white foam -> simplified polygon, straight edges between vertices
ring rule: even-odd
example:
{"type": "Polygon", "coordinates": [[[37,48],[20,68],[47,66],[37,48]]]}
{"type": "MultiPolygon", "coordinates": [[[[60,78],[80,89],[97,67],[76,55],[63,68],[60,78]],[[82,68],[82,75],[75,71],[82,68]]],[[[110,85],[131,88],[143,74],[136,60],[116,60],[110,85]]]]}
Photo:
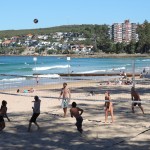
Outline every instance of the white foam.
{"type": "Polygon", "coordinates": [[[107,70],[93,70],[91,71],[79,72],[77,72],[83,74],[86,73],[92,73],[101,72],[105,72],[107,70]]]}
{"type": "Polygon", "coordinates": [[[22,80],[26,80],[26,78],[12,78],[10,79],[3,79],[0,81],[17,81],[22,80]]]}
{"type": "Polygon", "coordinates": [[[26,65],[30,65],[29,64],[25,62],[24,64],[26,65]]]}
{"type": "Polygon", "coordinates": [[[38,75],[38,77],[43,78],[59,78],[61,76],[57,74],[47,74],[45,75],[38,75]]]}
{"type": "Polygon", "coordinates": [[[143,67],[146,69],[150,69],[150,67],[143,67]]]}
{"type": "Polygon", "coordinates": [[[24,76],[30,77],[31,76],[32,77],[34,75],[26,75],[24,76]]]}
{"type": "Polygon", "coordinates": [[[141,60],[144,61],[150,61],[150,59],[143,59],[145,60],[141,60]]]}
{"type": "Polygon", "coordinates": [[[70,69],[70,65],[58,65],[58,66],[44,67],[36,67],[31,70],[35,70],[38,71],[47,70],[59,68],[68,68],[69,67],[70,69]]]}
{"type": "Polygon", "coordinates": [[[115,70],[123,70],[127,68],[124,67],[119,67],[117,68],[113,69],[115,70]]]}

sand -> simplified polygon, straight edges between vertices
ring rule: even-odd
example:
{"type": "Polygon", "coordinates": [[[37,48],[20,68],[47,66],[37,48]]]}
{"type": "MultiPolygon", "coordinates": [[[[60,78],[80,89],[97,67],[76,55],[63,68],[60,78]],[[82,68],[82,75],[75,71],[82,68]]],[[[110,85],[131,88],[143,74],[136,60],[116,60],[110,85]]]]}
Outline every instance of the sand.
{"type": "Polygon", "coordinates": [[[137,84],[136,87],[140,94],[143,101],[147,101],[143,105],[145,112],[144,116],[138,107],[135,108],[135,115],[131,111],[131,104],[129,101],[131,98],[130,93],[131,85],[101,85],[96,81],[79,81],[81,82],[69,83],[68,82],[68,86],[71,90],[71,95],[72,99],[71,102],[75,101],[84,111],[83,115],[82,115],[84,119],[83,124],[83,129],[84,131],[82,135],[76,130],[75,123],[75,118],[70,117],[69,110],[66,118],[63,118],[63,112],[60,106],[60,102],[58,98],[62,84],[55,84],[51,85],[39,86],[33,87],[37,90],[33,93],[16,93],[16,88],[8,91],[0,91],[0,98],[1,102],[4,98],[8,103],[8,115],[11,120],[11,122],[6,121],[6,127],[0,134],[0,150],[14,150],[19,149],[23,150],[25,149],[30,150],[34,149],[61,150],[84,150],[88,149],[90,150],[109,149],[113,150],[120,149],[128,150],[126,149],[137,149],[142,150],[150,149],[150,130],[149,123],[150,119],[149,106],[150,103],[149,98],[149,84],[147,85],[137,84]],[[108,123],[106,125],[104,122],[104,112],[103,108],[104,102],[96,100],[104,100],[104,91],[109,90],[111,94],[111,97],[114,101],[114,111],[115,121],[112,125],[110,116],[108,119],[108,123]],[[40,130],[37,130],[36,126],[32,125],[30,134],[27,132],[28,124],[30,118],[32,114],[32,109],[31,109],[33,105],[32,100],[35,95],[39,96],[41,100],[41,113],[37,121],[41,127],[40,130]],[[89,91],[94,91],[94,96],[89,95],[89,91]],[[127,102],[121,102],[119,101],[126,101],[127,102]]]}

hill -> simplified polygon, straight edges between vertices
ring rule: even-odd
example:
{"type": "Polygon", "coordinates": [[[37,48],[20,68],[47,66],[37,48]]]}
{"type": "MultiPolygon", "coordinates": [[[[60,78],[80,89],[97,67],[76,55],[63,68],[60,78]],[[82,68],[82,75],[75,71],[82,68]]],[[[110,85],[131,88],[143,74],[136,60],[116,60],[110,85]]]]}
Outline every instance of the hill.
{"type": "Polygon", "coordinates": [[[25,35],[30,33],[31,34],[45,34],[57,32],[81,32],[90,31],[92,34],[92,30],[94,33],[94,28],[100,27],[104,27],[102,26],[106,27],[106,25],[88,25],[82,24],[84,25],[66,25],[53,27],[47,28],[30,29],[18,30],[6,30],[0,31],[0,38],[6,37],[19,36],[25,35]]]}

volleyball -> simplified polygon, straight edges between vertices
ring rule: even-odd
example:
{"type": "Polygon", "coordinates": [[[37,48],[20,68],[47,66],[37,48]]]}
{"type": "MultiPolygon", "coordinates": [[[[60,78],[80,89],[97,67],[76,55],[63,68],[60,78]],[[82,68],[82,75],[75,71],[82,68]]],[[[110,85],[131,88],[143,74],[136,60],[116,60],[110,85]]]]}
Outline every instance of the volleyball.
{"type": "Polygon", "coordinates": [[[34,19],[34,23],[38,23],[38,19],[34,19]]]}

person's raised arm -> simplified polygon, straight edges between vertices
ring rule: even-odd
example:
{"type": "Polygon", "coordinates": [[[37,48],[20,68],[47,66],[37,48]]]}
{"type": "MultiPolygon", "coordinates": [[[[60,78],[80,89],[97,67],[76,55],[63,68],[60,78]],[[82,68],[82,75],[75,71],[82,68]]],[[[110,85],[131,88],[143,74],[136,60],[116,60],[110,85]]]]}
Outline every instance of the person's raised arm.
{"type": "Polygon", "coordinates": [[[82,112],[79,114],[82,115],[83,111],[83,109],[78,108],[78,111],[82,112]]]}

